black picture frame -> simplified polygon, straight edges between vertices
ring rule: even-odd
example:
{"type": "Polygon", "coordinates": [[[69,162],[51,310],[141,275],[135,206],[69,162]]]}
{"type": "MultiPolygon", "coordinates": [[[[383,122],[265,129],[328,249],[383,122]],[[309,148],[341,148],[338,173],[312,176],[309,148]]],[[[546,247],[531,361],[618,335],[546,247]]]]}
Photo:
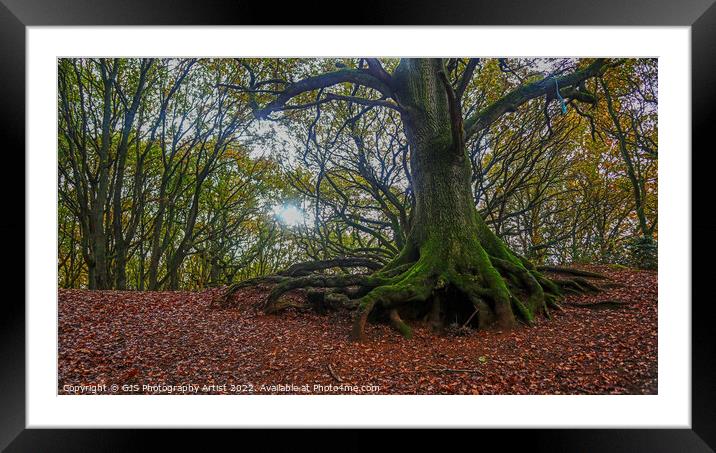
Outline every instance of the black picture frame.
{"type": "MultiPolygon", "coordinates": [[[[692,38],[692,147],[692,185],[693,206],[711,206],[711,186],[703,158],[714,151],[710,128],[716,103],[716,6],[713,0],[683,0],[673,3],[666,0],[607,0],[556,0],[545,2],[518,0],[461,0],[448,3],[422,0],[368,1],[347,5],[344,13],[336,2],[285,3],[267,8],[265,2],[206,0],[201,1],[121,0],[0,0],[0,107],[4,172],[2,179],[5,211],[0,224],[3,237],[33,239],[25,235],[24,198],[17,195],[18,187],[23,187],[25,136],[25,27],[41,25],[290,25],[299,23],[321,25],[557,25],[588,26],[592,25],[691,26],[692,38]],[[698,155],[699,166],[693,163],[698,155]],[[9,175],[18,175],[19,181],[9,175]]],[[[283,436],[259,434],[250,440],[229,430],[208,433],[172,430],[151,430],[25,429],[25,299],[16,293],[25,276],[24,251],[10,249],[13,245],[19,249],[21,242],[15,239],[3,247],[13,264],[4,272],[6,292],[0,313],[0,446],[8,451],[136,451],[150,446],[147,438],[158,438],[166,448],[170,442],[186,447],[200,445],[207,451],[214,442],[233,444],[259,442],[269,451],[277,450],[276,441],[286,446],[307,443],[310,447],[343,450],[372,448],[376,441],[367,439],[365,431],[332,430],[329,437],[308,438],[312,433],[295,431],[283,436]]],[[[714,247],[712,238],[716,223],[703,214],[698,221],[692,218],[692,239],[702,237],[692,254],[692,429],[603,429],[495,430],[465,431],[459,436],[476,447],[490,445],[490,440],[514,448],[524,447],[534,451],[690,451],[713,451],[716,447],[716,357],[713,298],[705,288],[713,276],[709,275],[714,247]],[[697,288],[705,289],[699,298],[697,288]]],[[[416,431],[396,434],[381,443],[399,445],[404,449],[423,442],[426,434],[450,443],[457,439],[453,434],[416,431]]],[[[686,153],[691,150],[667,150],[686,153]]]]}

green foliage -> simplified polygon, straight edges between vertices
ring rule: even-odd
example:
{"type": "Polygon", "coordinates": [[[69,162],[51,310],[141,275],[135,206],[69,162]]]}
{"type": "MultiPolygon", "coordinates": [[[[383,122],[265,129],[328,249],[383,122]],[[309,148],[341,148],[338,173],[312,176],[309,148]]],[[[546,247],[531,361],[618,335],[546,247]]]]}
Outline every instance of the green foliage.
{"type": "Polygon", "coordinates": [[[630,264],[634,267],[651,270],[656,270],[658,266],[658,246],[657,241],[649,237],[641,237],[630,240],[627,245],[629,252],[630,264]]]}

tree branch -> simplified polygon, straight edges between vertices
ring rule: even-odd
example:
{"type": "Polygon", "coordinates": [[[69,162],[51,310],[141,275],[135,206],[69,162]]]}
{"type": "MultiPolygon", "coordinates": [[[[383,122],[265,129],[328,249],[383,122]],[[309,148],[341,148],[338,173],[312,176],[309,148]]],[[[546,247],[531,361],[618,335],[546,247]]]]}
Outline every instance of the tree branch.
{"type": "Polygon", "coordinates": [[[477,65],[480,60],[479,58],[471,58],[461,76],[457,86],[455,89],[455,94],[458,100],[461,100],[464,93],[469,83],[472,78],[474,72],[477,65]]]}
{"type": "Polygon", "coordinates": [[[377,58],[365,58],[366,63],[368,64],[369,70],[374,76],[388,87],[392,87],[392,76],[385,70],[380,62],[377,58]]]}
{"type": "Polygon", "coordinates": [[[555,94],[556,86],[560,86],[560,94],[565,98],[589,102],[594,102],[596,98],[575,88],[578,84],[587,79],[600,75],[609,65],[606,59],[597,59],[586,68],[561,77],[550,77],[521,86],[470,117],[465,122],[466,139],[470,137],[479,131],[488,127],[507,112],[513,112],[521,105],[528,101],[544,95],[555,94]]]}
{"type": "MultiPolygon", "coordinates": [[[[376,90],[383,94],[386,98],[391,96],[392,91],[389,86],[375,76],[371,70],[363,69],[343,69],[326,73],[311,77],[289,84],[279,93],[275,99],[259,110],[255,111],[255,115],[259,118],[266,118],[271,112],[288,109],[293,107],[285,106],[291,99],[303,93],[333,86],[342,83],[351,83],[368,87],[376,90]]],[[[358,98],[353,98],[352,102],[358,102],[358,98]]],[[[302,107],[307,107],[316,103],[303,105],[302,107]]],[[[367,99],[366,102],[372,102],[367,99]]]]}
{"type": "Polygon", "coordinates": [[[357,104],[367,106],[378,106],[390,108],[398,111],[402,110],[399,105],[384,98],[380,99],[373,99],[363,98],[352,96],[339,95],[337,94],[329,93],[323,98],[327,101],[333,100],[337,100],[356,103],[357,104]]]}

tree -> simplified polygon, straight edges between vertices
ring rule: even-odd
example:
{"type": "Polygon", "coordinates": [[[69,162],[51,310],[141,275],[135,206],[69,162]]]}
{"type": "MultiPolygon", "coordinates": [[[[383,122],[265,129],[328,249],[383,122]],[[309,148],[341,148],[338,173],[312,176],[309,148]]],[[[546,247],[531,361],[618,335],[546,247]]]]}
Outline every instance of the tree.
{"type": "Polygon", "coordinates": [[[285,184],[272,174],[276,162],[249,155],[255,134],[247,132],[254,120],[246,99],[236,99],[214,86],[218,80],[231,74],[222,60],[196,59],[59,59],[58,64],[58,146],[59,196],[58,261],[59,283],[63,286],[96,289],[180,289],[215,284],[238,275],[253,276],[251,262],[275,239],[267,213],[276,187],[285,184]]]}
{"type": "Polygon", "coordinates": [[[312,175],[295,170],[289,172],[291,183],[313,207],[313,226],[300,239],[309,257],[321,260],[333,256],[360,256],[385,264],[404,246],[410,202],[408,177],[405,172],[407,147],[400,138],[396,127],[399,119],[393,110],[385,109],[356,116],[361,111],[350,107],[344,112],[338,112],[330,127],[322,133],[311,127],[306,131],[307,145],[301,161],[312,175]],[[341,124],[349,123],[346,128],[348,137],[341,137],[341,124]]]}
{"type": "Polygon", "coordinates": [[[633,210],[637,221],[639,237],[632,241],[634,261],[639,267],[656,268],[656,246],[654,235],[657,226],[656,203],[655,197],[651,197],[647,186],[655,184],[657,145],[656,120],[656,91],[655,76],[657,64],[655,58],[631,62],[615,74],[615,81],[609,82],[606,77],[600,77],[599,82],[604,94],[609,120],[604,128],[605,132],[616,141],[616,145],[632,190],[633,210]]]}
{"type": "MultiPolygon", "coordinates": [[[[546,278],[528,261],[511,250],[487,225],[475,206],[472,187],[472,166],[465,142],[506,114],[517,111],[530,100],[545,97],[545,112],[551,101],[561,98],[568,102],[596,103],[596,97],[586,90],[584,81],[602,74],[617,63],[602,58],[564,75],[553,75],[525,83],[480,109],[466,115],[462,107],[462,99],[478,63],[476,59],[401,59],[390,72],[379,59],[361,59],[357,67],[346,67],[305,77],[297,81],[273,75],[265,80],[257,80],[257,72],[246,62],[242,63],[251,74],[249,85],[223,84],[227,88],[250,93],[257,118],[266,118],[274,112],[306,109],[328,103],[345,102],[371,108],[386,108],[398,112],[409,149],[411,184],[415,202],[409,230],[402,249],[388,264],[369,275],[305,275],[305,270],[342,265],[334,261],[295,266],[283,275],[270,277],[277,283],[268,298],[266,308],[270,312],[281,307],[280,296],[287,291],[300,287],[328,287],[331,291],[310,293],[319,304],[340,303],[357,308],[353,331],[353,338],[361,339],[369,314],[385,315],[400,332],[409,337],[410,329],[402,318],[427,316],[436,328],[453,315],[472,318],[479,327],[511,328],[518,318],[529,324],[539,314],[549,314],[549,308],[556,308],[564,286],[574,286],[574,282],[555,282],[546,278]]],[[[232,286],[220,302],[228,300],[230,293],[246,283],[232,286]]]]}

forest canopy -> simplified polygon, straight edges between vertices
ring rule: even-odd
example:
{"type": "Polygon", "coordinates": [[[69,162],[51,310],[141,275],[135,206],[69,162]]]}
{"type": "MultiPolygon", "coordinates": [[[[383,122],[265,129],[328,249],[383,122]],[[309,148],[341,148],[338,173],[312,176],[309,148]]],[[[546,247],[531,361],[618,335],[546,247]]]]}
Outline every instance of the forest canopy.
{"type": "MultiPolygon", "coordinates": [[[[401,122],[405,107],[397,104],[376,67],[389,76],[399,65],[398,59],[336,58],[310,59],[82,59],[58,59],[58,286],[68,288],[161,290],[215,287],[280,272],[295,263],[349,259],[373,271],[390,263],[405,249],[414,221],[416,203],[410,141],[401,122]],[[323,83],[327,77],[337,77],[336,83],[323,83]]],[[[585,80],[560,86],[559,81],[595,68],[595,59],[449,58],[443,62],[448,94],[460,98],[461,139],[471,168],[469,185],[474,205],[487,226],[516,253],[535,264],[614,263],[647,268],[656,268],[658,132],[657,59],[611,59],[585,80]]]]}

